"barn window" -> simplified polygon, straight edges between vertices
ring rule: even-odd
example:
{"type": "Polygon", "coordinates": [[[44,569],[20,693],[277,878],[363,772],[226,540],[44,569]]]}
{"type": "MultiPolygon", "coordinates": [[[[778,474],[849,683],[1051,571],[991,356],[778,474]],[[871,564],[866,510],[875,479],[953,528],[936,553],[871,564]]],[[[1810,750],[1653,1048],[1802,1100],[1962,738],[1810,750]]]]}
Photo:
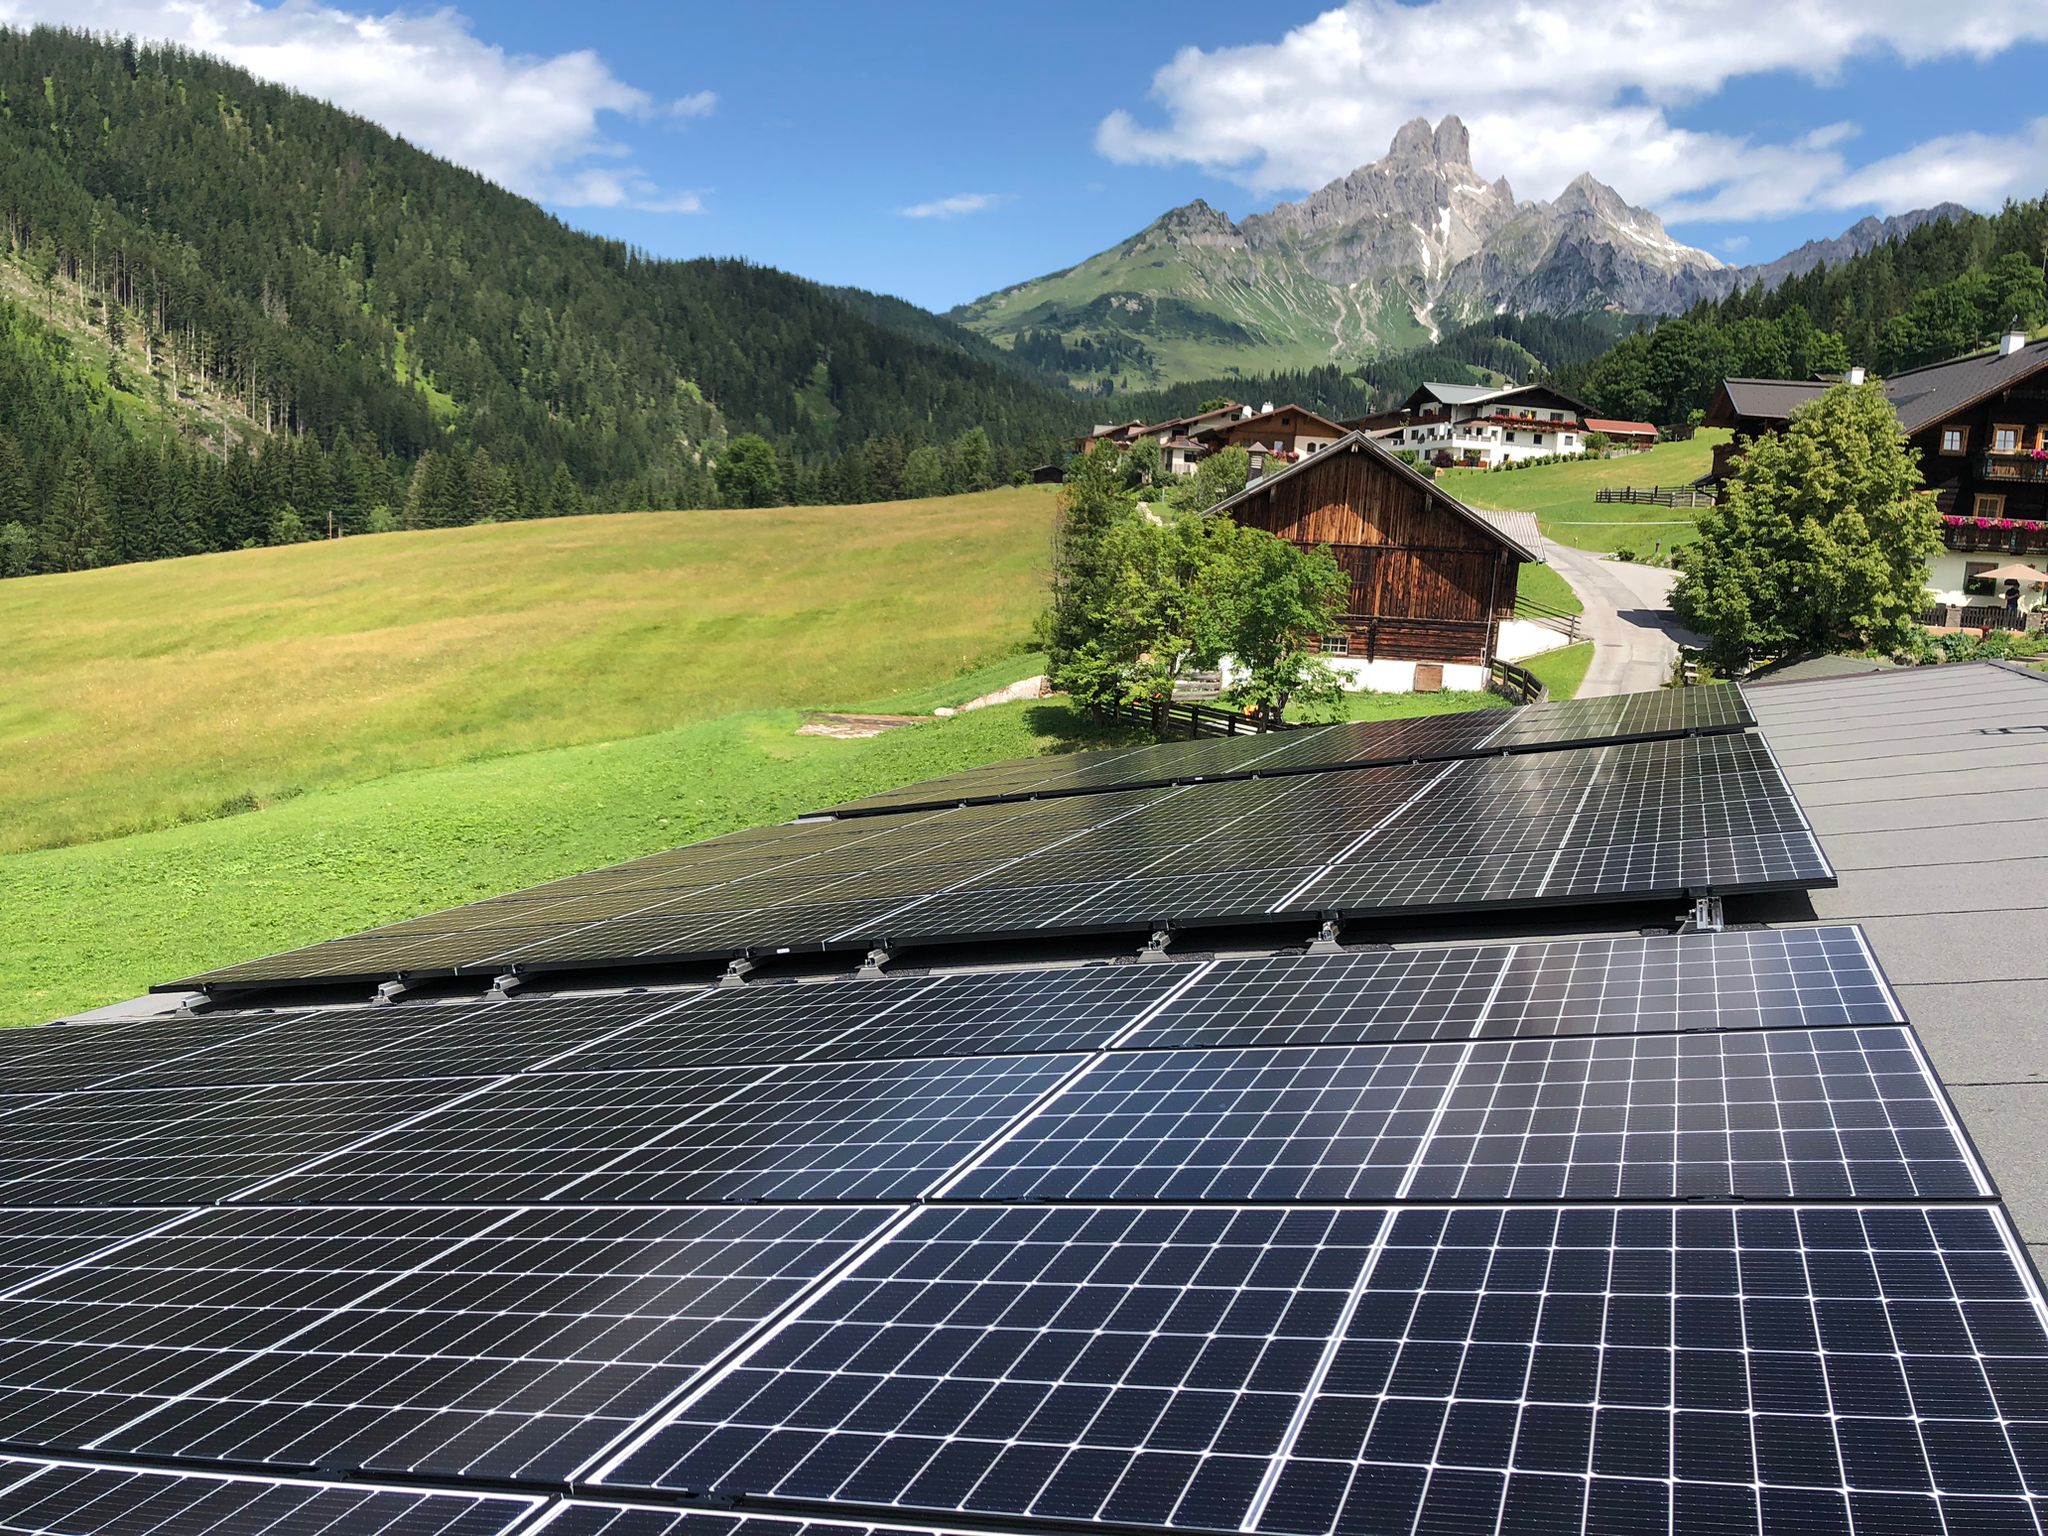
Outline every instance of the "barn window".
{"type": "Polygon", "coordinates": [[[1319,648],[1323,654],[1338,656],[1348,656],[1348,633],[1336,633],[1321,637],[1319,648]]]}
{"type": "Polygon", "coordinates": [[[1941,429],[1940,440],[1940,453],[1947,455],[1960,455],[1966,452],[1968,428],[1964,425],[1946,425],[1941,429]]]}

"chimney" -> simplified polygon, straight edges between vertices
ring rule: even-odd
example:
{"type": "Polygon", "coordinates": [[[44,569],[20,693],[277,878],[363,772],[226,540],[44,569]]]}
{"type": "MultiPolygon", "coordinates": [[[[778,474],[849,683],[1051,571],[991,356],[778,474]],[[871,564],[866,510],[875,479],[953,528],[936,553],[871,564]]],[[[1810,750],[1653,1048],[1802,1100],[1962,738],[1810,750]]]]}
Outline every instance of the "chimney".
{"type": "Polygon", "coordinates": [[[1867,371],[1863,365],[1858,364],[1850,367],[1845,377],[1845,381],[1850,385],[1857,386],[1863,385],[1867,380],[1867,371]]]}
{"type": "Polygon", "coordinates": [[[1259,414],[1271,414],[1276,408],[1273,402],[1269,400],[1262,404],[1259,414]]]}
{"type": "Polygon", "coordinates": [[[2027,345],[2027,331],[2016,314],[2009,322],[1999,344],[1999,353],[2001,357],[2013,355],[2027,345]]]}
{"type": "Polygon", "coordinates": [[[1248,451],[1247,486],[1262,479],[1265,460],[1265,450],[1262,445],[1253,445],[1248,451]]]}

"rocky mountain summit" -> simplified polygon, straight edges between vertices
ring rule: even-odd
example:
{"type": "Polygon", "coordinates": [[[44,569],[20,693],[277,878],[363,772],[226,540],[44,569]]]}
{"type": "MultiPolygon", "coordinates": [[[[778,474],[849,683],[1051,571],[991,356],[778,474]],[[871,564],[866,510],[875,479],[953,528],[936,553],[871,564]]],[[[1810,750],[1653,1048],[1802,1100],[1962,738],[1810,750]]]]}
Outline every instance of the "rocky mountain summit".
{"type": "Polygon", "coordinates": [[[1457,116],[1433,125],[1420,117],[1400,127],[1386,155],[1302,198],[1235,222],[1202,199],[1173,209],[1126,241],[1071,268],[1000,291],[954,311],[951,317],[1007,345],[1028,334],[1090,344],[1089,356],[1115,357],[1119,369],[1154,381],[1361,360],[1434,339],[1444,328],[1504,312],[1561,315],[1674,313],[1761,277],[1768,285],[1952,213],[1950,206],[1885,221],[1865,220],[1835,241],[1815,242],[1763,268],[1734,268],[1671,237],[1654,213],[1634,206],[1588,172],[1552,200],[1518,200],[1504,176],[1487,182],[1472,165],[1468,130],[1457,116]]]}

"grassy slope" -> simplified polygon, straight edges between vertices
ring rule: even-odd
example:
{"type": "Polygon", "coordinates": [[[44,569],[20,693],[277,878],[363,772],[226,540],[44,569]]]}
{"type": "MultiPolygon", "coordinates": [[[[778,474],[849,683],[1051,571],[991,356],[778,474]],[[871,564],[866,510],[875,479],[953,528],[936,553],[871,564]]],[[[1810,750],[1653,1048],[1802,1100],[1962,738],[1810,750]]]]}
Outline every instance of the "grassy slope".
{"type": "Polygon", "coordinates": [[[1692,538],[1692,520],[1688,511],[1657,506],[1595,503],[1592,495],[1601,486],[1677,486],[1695,479],[1709,470],[1713,445],[1728,435],[1723,431],[1701,431],[1688,441],[1662,444],[1642,454],[1606,460],[1568,462],[1510,471],[1448,470],[1439,477],[1445,488],[1473,506],[1533,512],[1546,536],[1576,547],[1603,552],[1630,545],[1647,552],[1653,541],[1661,541],[1666,549],[1692,538]]]}
{"type": "Polygon", "coordinates": [[[1042,605],[1053,497],[1034,488],[885,506],[631,514],[381,536],[0,582],[0,648],[10,679],[0,698],[0,854],[154,829],[422,767],[654,732],[747,709],[837,704],[939,680],[1010,649],[1042,605]]]}
{"type": "Polygon", "coordinates": [[[379,782],[311,793],[264,811],[72,847],[0,856],[0,1025],[32,1022],[134,995],[152,983],[509,890],[982,762],[1093,740],[1085,720],[1062,703],[1003,706],[855,741],[796,735],[795,711],[747,712],[651,735],[393,775],[379,782]]]}
{"type": "Polygon", "coordinates": [[[1591,642],[1582,642],[1527,659],[1522,665],[1544,682],[1551,700],[1561,700],[1573,698],[1582,684],[1593,658],[1594,647],[1591,642]]]}
{"type": "Polygon", "coordinates": [[[1518,594],[1568,614],[1583,613],[1583,603],[1574,589],[1552,567],[1530,563],[1521,565],[1518,575],[1518,594]]]}

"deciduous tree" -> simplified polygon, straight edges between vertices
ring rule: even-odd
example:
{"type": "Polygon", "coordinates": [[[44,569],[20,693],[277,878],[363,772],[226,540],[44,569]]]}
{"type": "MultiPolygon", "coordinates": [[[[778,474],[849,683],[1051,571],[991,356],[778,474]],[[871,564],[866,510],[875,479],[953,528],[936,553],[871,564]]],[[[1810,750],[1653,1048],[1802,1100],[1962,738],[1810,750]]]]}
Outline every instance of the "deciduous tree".
{"type": "Polygon", "coordinates": [[[1839,385],[1792,415],[1785,430],[1747,445],[1718,505],[1698,514],[1699,542],[1680,552],[1682,574],[1673,595],[1674,609],[1687,624],[1712,638],[1711,658],[1721,666],[1739,668],[1759,659],[1847,648],[1895,647],[1911,637],[1923,607],[1928,560],[1938,545],[1939,518],[1932,497],[1919,491],[1917,453],[1908,446],[1880,383],[1839,385]]]}

